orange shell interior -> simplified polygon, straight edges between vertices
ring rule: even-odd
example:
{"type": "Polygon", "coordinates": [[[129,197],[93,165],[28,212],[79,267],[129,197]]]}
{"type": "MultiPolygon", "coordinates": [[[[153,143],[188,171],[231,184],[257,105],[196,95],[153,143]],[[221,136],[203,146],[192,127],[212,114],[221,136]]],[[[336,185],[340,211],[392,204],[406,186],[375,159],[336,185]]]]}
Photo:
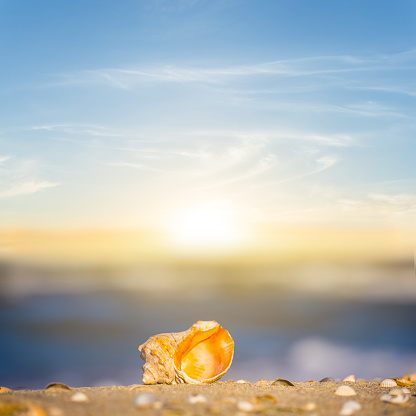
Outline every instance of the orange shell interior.
{"type": "Polygon", "coordinates": [[[174,357],[174,363],[176,368],[180,369],[193,379],[201,382],[206,381],[215,377],[227,370],[231,363],[233,356],[234,342],[228,332],[219,325],[209,330],[203,331],[193,330],[179,345],[174,357]]]}

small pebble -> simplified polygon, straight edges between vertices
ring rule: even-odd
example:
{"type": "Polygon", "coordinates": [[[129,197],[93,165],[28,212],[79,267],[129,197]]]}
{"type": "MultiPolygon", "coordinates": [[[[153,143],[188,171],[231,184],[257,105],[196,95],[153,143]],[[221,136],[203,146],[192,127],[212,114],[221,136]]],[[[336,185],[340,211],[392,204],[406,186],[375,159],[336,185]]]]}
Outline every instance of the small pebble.
{"type": "Polygon", "coordinates": [[[242,379],[238,380],[235,382],[241,384],[245,384],[249,383],[249,381],[242,379]]]}
{"type": "Polygon", "coordinates": [[[353,414],[355,412],[361,409],[361,405],[356,401],[351,400],[346,402],[345,402],[342,407],[340,412],[338,413],[342,416],[349,416],[353,414]]]}
{"type": "Polygon", "coordinates": [[[303,409],[306,411],[312,411],[316,410],[317,406],[316,403],[312,402],[308,402],[304,405],[303,409]]]}
{"type": "Polygon", "coordinates": [[[190,403],[193,404],[206,403],[207,401],[206,397],[201,394],[196,394],[198,395],[189,396],[187,400],[189,404],[190,403]]]}
{"type": "Polygon", "coordinates": [[[237,405],[238,409],[244,412],[250,412],[254,410],[254,408],[253,404],[247,401],[239,401],[237,405]]]}
{"type": "Polygon", "coordinates": [[[71,401],[76,402],[87,402],[89,400],[87,395],[82,392],[78,391],[71,397],[71,401]]]}

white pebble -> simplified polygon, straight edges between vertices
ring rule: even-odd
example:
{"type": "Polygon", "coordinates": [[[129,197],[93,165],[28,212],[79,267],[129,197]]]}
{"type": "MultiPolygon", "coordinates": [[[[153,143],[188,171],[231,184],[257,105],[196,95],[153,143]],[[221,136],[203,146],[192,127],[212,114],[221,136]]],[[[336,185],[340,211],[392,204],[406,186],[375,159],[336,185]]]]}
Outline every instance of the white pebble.
{"type": "Polygon", "coordinates": [[[189,396],[188,398],[188,402],[192,404],[206,403],[207,400],[206,397],[200,394],[196,394],[198,395],[189,396]]]}
{"type": "Polygon", "coordinates": [[[317,406],[316,403],[312,402],[308,402],[304,405],[303,409],[306,411],[312,411],[316,410],[317,406]]]}
{"type": "Polygon", "coordinates": [[[89,400],[87,395],[82,392],[79,391],[72,395],[71,400],[71,401],[76,402],[87,402],[89,400]]]}
{"type": "Polygon", "coordinates": [[[355,412],[361,409],[361,405],[356,401],[351,400],[344,403],[342,408],[339,414],[342,416],[349,416],[353,414],[355,412]]]}
{"type": "Polygon", "coordinates": [[[253,404],[247,401],[239,401],[237,405],[238,409],[245,412],[249,412],[253,411],[254,407],[253,404]]]}
{"type": "Polygon", "coordinates": [[[154,395],[146,393],[141,393],[143,394],[139,394],[135,399],[134,398],[133,405],[140,408],[161,408],[162,403],[159,401],[157,399],[154,395]]]}
{"type": "Polygon", "coordinates": [[[242,379],[238,380],[235,382],[241,384],[245,384],[250,383],[246,380],[242,379]]]}

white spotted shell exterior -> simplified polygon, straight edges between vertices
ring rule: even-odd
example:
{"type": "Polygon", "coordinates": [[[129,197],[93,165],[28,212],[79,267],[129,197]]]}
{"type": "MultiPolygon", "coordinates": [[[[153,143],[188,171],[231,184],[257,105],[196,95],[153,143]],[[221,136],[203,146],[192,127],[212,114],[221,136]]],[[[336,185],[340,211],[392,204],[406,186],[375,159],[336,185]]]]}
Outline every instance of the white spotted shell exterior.
{"type": "Polygon", "coordinates": [[[190,384],[211,383],[222,377],[229,368],[233,359],[234,343],[229,333],[215,321],[198,321],[187,330],[179,333],[166,333],[153,336],[138,348],[145,363],[143,367],[143,376],[142,380],[144,384],[177,384],[186,383],[190,384]]]}

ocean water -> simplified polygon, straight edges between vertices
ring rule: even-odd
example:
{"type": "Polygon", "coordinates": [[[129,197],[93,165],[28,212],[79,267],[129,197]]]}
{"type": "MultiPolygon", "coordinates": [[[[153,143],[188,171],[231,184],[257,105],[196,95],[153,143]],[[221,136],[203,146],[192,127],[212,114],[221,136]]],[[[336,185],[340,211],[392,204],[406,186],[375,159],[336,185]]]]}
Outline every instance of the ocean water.
{"type": "MultiPolygon", "coordinates": [[[[360,378],[395,377],[407,372],[416,372],[416,303],[411,296],[373,296],[364,292],[357,296],[347,296],[344,291],[301,290],[296,286],[248,284],[241,282],[236,285],[209,286],[194,285],[158,290],[140,287],[127,288],[111,279],[111,285],[90,285],[77,290],[55,290],[65,284],[30,286],[39,290],[10,291],[10,286],[3,285],[0,303],[0,385],[16,388],[41,388],[51,381],[60,381],[75,387],[85,386],[141,383],[142,364],[137,347],[152,335],[165,332],[180,332],[199,320],[216,320],[229,331],[235,342],[235,354],[233,363],[223,380],[243,378],[249,380],[284,378],[294,381],[318,380],[328,376],[341,379],[350,374],[360,378]]],[[[362,291],[371,286],[362,286],[358,289],[362,291]]]]}

